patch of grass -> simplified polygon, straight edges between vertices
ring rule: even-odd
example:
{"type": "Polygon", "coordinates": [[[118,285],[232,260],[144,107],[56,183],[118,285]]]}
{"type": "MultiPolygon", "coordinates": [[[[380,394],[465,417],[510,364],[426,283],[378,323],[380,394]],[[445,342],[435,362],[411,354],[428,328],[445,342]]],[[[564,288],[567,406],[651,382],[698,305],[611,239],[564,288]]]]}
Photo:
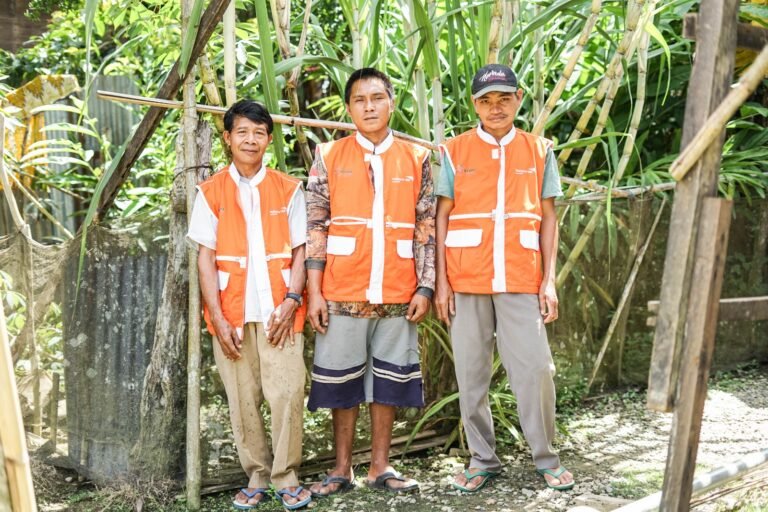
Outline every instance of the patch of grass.
{"type": "Polygon", "coordinates": [[[611,496],[633,499],[639,499],[660,490],[662,486],[664,475],[662,471],[654,470],[649,470],[645,471],[634,471],[622,474],[615,480],[611,481],[611,496]]]}

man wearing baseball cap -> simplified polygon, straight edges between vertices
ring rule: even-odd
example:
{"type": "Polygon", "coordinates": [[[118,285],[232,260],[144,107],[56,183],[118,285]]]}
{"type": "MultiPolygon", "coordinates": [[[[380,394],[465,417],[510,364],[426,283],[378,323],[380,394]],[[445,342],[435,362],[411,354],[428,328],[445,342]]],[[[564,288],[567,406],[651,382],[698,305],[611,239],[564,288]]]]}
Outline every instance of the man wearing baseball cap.
{"type": "Polygon", "coordinates": [[[464,492],[477,492],[501,471],[501,463],[495,452],[494,427],[488,397],[495,344],[518,402],[519,419],[536,467],[550,488],[565,490],[574,487],[573,475],[560,464],[559,457],[552,447],[555,431],[555,406],[554,367],[544,326],[558,317],[555,270],[558,234],[555,197],[562,195],[552,141],[515,129],[514,120],[523,97],[514,72],[506,66],[494,64],[479,69],[472,82],[473,103],[481,124],[441,145],[443,166],[435,187],[438,200],[436,223],[436,283],[435,304],[438,317],[450,326],[462,420],[472,458],[467,469],[456,476],[452,486],[464,492]]]}

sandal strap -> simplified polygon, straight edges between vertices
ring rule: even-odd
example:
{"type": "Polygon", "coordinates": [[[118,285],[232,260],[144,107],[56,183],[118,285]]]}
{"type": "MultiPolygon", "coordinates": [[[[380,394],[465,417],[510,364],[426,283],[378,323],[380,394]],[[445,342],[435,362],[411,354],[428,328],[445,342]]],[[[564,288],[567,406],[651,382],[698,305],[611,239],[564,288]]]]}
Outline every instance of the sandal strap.
{"type": "Polygon", "coordinates": [[[257,495],[258,494],[265,494],[265,496],[268,490],[269,489],[263,488],[257,488],[250,492],[249,493],[248,488],[243,488],[239,491],[242,492],[247,498],[251,499],[257,495]]]}
{"type": "Polygon", "coordinates": [[[493,477],[498,475],[499,473],[481,469],[474,473],[470,472],[472,468],[466,468],[463,473],[465,477],[466,477],[468,481],[476,477],[482,477],[484,478],[489,477],[493,477]]]}
{"type": "Polygon", "coordinates": [[[560,476],[568,470],[565,467],[561,465],[556,469],[555,470],[549,469],[539,469],[538,471],[542,474],[546,474],[555,478],[559,479],[560,476]]]}
{"type": "Polygon", "coordinates": [[[291,491],[287,488],[277,491],[277,494],[281,496],[287,495],[293,498],[298,498],[299,495],[303,489],[303,487],[302,486],[298,486],[295,491],[291,491]]]}

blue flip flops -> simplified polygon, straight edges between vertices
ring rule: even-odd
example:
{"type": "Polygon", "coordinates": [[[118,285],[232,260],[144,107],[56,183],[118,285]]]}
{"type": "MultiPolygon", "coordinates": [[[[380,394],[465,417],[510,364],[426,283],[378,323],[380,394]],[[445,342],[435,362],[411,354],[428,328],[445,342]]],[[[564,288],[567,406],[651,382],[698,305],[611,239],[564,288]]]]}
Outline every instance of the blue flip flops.
{"type": "Polygon", "coordinates": [[[232,504],[235,509],[240,510],[252,510],[256,508],[266,501],[270,499],[267,493],[269,489],[263,488],[257,488],[249,492],[248,488],[242,488],[240,491],[247,497],[249,501],[253,498],[258,494],[263,494],[262,498],[254,504],[240,503],[235,500],[233,500],[232,504]]]}
{"type": "Polygon", "coordinates": [[[303,507],[309,504],[312,500],[311,496],[305,499],[292,504],[286,503],[284,496],[289,496],[293,498],[298,499],[299,494],[302,492],[303,488],[302,486],[298,486],[296,490],[292,492],[286,488],[280,490],[276,492],[282,503],[283,507],[289,510],[295,510],[303,507]]]}

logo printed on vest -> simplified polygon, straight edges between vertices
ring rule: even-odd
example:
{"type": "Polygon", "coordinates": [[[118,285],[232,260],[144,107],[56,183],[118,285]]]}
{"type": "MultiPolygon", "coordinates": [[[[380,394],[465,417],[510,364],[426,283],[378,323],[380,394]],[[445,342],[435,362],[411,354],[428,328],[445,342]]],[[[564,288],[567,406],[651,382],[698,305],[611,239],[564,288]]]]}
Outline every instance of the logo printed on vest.
{"type": "Polygon", "coordinates": [[[471,174],[475,173],[476,169],[474,168],[468,168],[461,165],[458,165],[456,170],[456,174],[471,174]]]}
{"type": "Polygon", "coordinates": [[[523,169],[517,169],[514,171],[517,175],[534,174],[537,172],[535,167],[529,167],[531,168],[523,169]]]}
{"type": "Polygon", "coordinates": [[[287,213],[287,207],[281,207],[281,208],[273,210],[270,210],[269,213],[270,216],[274,216],[287,213]]]}
{"type": "Polygon", "coordinates": [[[414,177],[412,176],[407,176],[403,177],[393,177],[392,180],[393,183],[399,183],[414,182],[414,177]]]}
{"type": "Polygon", "coordinates": [[[348,177],[353,175],[353,171],[348,169],[338,168],[335,172],[337,176],[342,177],[340,176],[348,177]]]}

